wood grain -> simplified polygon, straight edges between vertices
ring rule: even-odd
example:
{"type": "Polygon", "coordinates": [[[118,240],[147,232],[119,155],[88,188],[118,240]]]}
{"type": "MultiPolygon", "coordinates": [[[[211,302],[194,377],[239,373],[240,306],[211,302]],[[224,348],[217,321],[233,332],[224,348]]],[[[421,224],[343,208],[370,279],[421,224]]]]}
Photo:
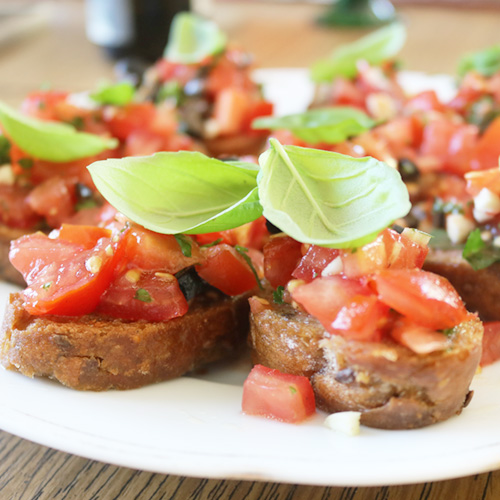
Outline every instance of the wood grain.
{"type": "MultiPolygon", "coordinates": [[[[0,431],[0,500],[9,500],[167,499],[176,500],[403,500],[498,500],[500,496],[500,471],[448,481],[401,486],[366,488],[342,488],[242,481],[225,481],[162,475],[113,466],[74,456],[37,445],[0,431]]],[[[98,49],[85,39],[83,2],[74,0],[56,0],[45,28],[14,44],[0,47],[0,98],[12,104],[19,104],[27,93],[47,83],[58,89],[79,91],[91,88],[102,78],[113,77],[113,66],[98,49]]],[[[214,0],[213,16],[228,33],[231,40],[253,52],[257,63],[264,67],[302,67],[327,54],[339,44],[356,38],[361,32],[319,27],[313,22],[326,6],[298,3],[263,3],[252,0],[214,0]]],[[[453,10],[449,8],[406,6],[398,10],[408,26],[408,40],[401,57],[408,69],[432,72],[453,72],[460,56],[466,51],[475,50],[498,42],[498,16],[491,11],[473,10],[453,10]]]]}

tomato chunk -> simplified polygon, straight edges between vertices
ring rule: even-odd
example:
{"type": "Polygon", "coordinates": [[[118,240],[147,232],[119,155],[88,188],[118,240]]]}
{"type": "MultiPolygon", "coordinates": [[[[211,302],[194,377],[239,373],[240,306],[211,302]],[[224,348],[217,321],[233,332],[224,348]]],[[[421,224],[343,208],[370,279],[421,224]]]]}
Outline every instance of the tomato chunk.
{"type": "Polygon", "coordinates": [[[264,255],[264,272],[265,276],[270,283],[272,287],[285,286],[292,277],[292,274],[302,256],[301,248],[302,244],[287,236],[276,236],[268,241],[264,247],[263,251],[264,255]]]}
{"type": "Polygon", "coordinates": [[[447,279],[429,272],[408,269],[382,270],[372,277],[380,300],[387,305],[417,324],[436,330],[451,328],[466,320],[468,313],[460,297],[447,279]]]}
{"type": "Polygon", "coordinates": [[[303,256],[295,270],[291,273],[294,278],[310,281],[321,275],[322,271],[340,254],[340,250],[330,248],[322,247],[315,245],[311,245],[304,256],[303,256]]]}
{"type": "Polygon", "coordinates": [[[225,294],[233,296],[241,294],[255,288],[258,284],[254,274],[251,268],[242,255],[234,248],[224,243],[214,246],[201,249],[206,261],[201,265],[195,267],[199,275],[210,284],[220,290],[225,294]]]}
{"type": "Polygon", "coordinates": [[[257,364],[252,370],[246,380],[243,388],[242,411],[247,414],[266,417],[289,423],[297,423],[301,422],[315,413],[315,402],[314,393],[308,377],[287,374],[257,364]]]}
{"type": "Polygon", "coordinates": [[[188,304],[179,286],[177,279],[171,274],[158,272],[144,271],[137,269],[131,269],[122,274],[118,279],[114,280],[101,298],[98,308],[100,313],[123,319],[133,320],[162,321],[167,321],[173,318],[183,316],[188,310],[188,304]]]}

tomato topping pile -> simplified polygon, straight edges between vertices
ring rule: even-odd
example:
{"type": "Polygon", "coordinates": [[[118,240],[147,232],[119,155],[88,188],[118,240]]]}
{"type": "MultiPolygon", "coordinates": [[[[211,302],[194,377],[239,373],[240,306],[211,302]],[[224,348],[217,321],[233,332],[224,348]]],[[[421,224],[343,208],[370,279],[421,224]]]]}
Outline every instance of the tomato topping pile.
{"type": "Polygon", "coordinates": [[[244,413],[251,415],[262,416],[289,423],[300,423],[315,413],[315,399],[311,383],[307,377],[282,373],[277,370],[268,368],[261,365],[255,365],[251,371],[244,384],[243,390],[242,409],[244,413]]]}
{"type": "Polygon", "coordinates": [[[117,221],[106,227],[64,224],[48,236],[40,232],[24,236],[11,243],[10,262],[23,274],[28,286],[23,292],[24,308],[33,315],[58,315],[79,316],[95,312],[104,315],[129,320],[166,321],[186,314],[191,296],[186,297],[177,278],[178,273],[195,266],[199,271],[198,281],[202,283],[201,279],[229,295],[239,295],[256,287],[258,283],[253,269],[251,257],[244,257],[235,249],[224,243],[202,249],[191,237],[183,236],[183,246],[174,236],[157,234],[129,222],[117,221]]]}
{"type": "Polygon", "coordinates": [[[372,242],[356,250],[332,249],[310,245],[302,245],[286,236],[274,236],[264,247],[265,277],[273,287],[286,286],[287,291],[283,296],[319,320],[328,333],[360,341],[380,341],[388,336],[418,353],[425,353],[444,349],[448,345],[447,332],[455,326],[467,320],[469,315],[456,291],[446,279],[421,269],[428,249],[422,234],[414,230],[405,230],[400,234],[388,228],[372,242]],[[283,263],[283,273],[277,271],[283,263]]]}

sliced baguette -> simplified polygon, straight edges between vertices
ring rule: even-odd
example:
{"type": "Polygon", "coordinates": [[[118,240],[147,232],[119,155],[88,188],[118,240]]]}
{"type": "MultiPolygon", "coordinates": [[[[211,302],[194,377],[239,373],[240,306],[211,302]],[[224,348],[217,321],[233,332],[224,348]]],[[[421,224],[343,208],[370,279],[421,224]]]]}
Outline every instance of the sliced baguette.
{"type": "Polygon", "coordinates": [[[312,383],[318,407],[328,412],[349,411],[361,411],[361,423],[373,427],[389,429],[408,429],[421,427],[447,419],[461,411],[468,399],[470,383],[478,365],[481,353],[482,325],[479,320],[472,320],[455,327],[448,350],[419,355],[388,339],[383,342],[360,342],[329,335],[315,318],[284,304],[267,307],[253,307],[250,319],[250,339],[253,361],[292,374],[308,376],[312,383]]]}
{"type": "Polygon", "coordinates": [[[244,343],[248,332],[248,297],[231,298],[211,290],[194,298],[187,315],[166,322],[126,321],[102,317],[92,314],[80,318],[56,316],[35,317],[23,310],[21,294],[11,294],[0,336],[0,361],[7,369],[16,370],[29,377],[50,377],[73,389],[100,391],[111,389],[131,389],[177,377],[211,362],[235,355],[244,343]]]}

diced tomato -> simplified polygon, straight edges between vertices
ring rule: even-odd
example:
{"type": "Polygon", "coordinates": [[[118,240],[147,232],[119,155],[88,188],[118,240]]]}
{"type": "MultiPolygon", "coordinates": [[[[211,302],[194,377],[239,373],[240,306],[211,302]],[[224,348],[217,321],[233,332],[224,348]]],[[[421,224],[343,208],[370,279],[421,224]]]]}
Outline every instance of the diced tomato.
{"type": "Polygon", "coordinates": [[[58,120],[59,118],[56,109],[57,105],[67,99],[68,92],[50,90],[46,91],[38,91],[30,93],[22,102],[21,107],[22,112],[33,117],[45,120],[58,120]]]}
{"type": "Polygon", "coordinates": [[[452,136],[448,148],[448,154],[446,163],[447,167],[446,170],[450,171],[457,174],[462,175],[473,168],[477,153],[477,149],[479,130],[477,126],[473,125],[463,125],[458,128],[452,136]]]}
{"type": "Polygon", "coordinates": [[[466,320],[468,313],[460,297],[447,279],[429,272],[409,269],[387,269],[379,272],[372,277],[380,300],[401,314],[417,324],[435,330],[451,328],[466,320]]]}
{"type": "Polygon", "coordinates": [[[265,116],[269,116],[273,114],[274,105],[271,102],[259,99],[259,100],[252,103],[247,112],[244,118],[241,126],[241,130],[247,133],[254,134],[264,135],[268,135],[269,131],[265,130],[256,130],[252,128],[252,123],[256,118],[265,116]]]}
{"type": "Polygon", "coordinates": [[[27,202],[34,211],[45,218],[50,227],[58,227],[71,216],[75,213],[76,196],[75,187],[76,181],[71,178],[63,178],[58,176],[54,176],[35,187],[31,192],[27,198],[27,202]]]}
{"type": "Polygon", "coordinates": [[[123,238],[115,242],[108,238],[102,238],[93,249],[85,249],[79,245],[62,240],[52,240],[40,233],[16,240],[11,247],[10,259],[13,265],[22,273],[29,285],[23,292],[25,309],[33,315],[48,314],[79,316],[90,313],[95,310],[101,296],[110,284],[117,266],[123,257],[124,251],[123,238]]]}
{"type": "Polygon", "coordinates": [[[244,383],[243,390],[242,411],[247,414],[270,418],[289,423],[300,423],[315,413],[315,402],[314,393],[309,379],[303,376],[287,374],[257,364],[251,371],[244,383]]]}
{"type": "MultiPolygon", "coordinates": [[[[165,59],[161,59],[155,64],[155,69],[161,81],[164,82],[175,81],[182,85],[184,85],[195,78],[200,67],[198,64],[184,64],[174,63],[165,59]]],[[[210,61],[206,61],[207,65],[210,61]]]]}
{"type": "Polygon", "coordinates": [[[295,278],[310,282],[315,278],[321,275],[322,271],[336,258],[340,255],[340,251],[337,249],[322,247],[315,245],[311,245],[300,261],[297,267],[293,270],[292,275],[295,278]]]}
{"type": "Polygon", "coordinates": [[[393,269],[403,269],[422,268],[429,249],[426,245],[418,243],[405,234],[399,234],[395,231],[388,229],[382,232],[382,236],[386,250],[387,258],[387,267],[393,269]]]}
{"type": "Polygon", "coordinates": [[[388,267],[388,252],[384,240],[384,234],[382,233],[372,242],[367,244],[362,247],[357,249],[344,251],[342,255],[343,269],[344,275],[350,278],[358,278],[374,272],[381,269],[388,267]]]}
{"type": "Polygon", "coordinates": [[[148,271],[143,271],[139,269],[130,269],[124,273],[111,283],[101,298],[97,309],[100,313],[114,317],[130,320],[145,320],[154,322],[161,321],[167,321],[173,318],[183,316],[188,310],[188,304],[180,288],[177,280],[172,274],[148,271]]]}
{"type": "Polygon", "coordinates": [[[340,105],[351,105],[359,108],[364,109],[365,105],[365,97],[362,91],[357,88],[353,82],[345,78],[339,77],[334,80],[330,100],[331,104],[340,105]]]}
{"type": "Polygon", "coordinates": [[[185,241],[190,243],[191,249],[191,256],[184,255],[179,244],[174,236],[156,233],[148,230],[134,224],[131,228],[126,237],[126,260],[130,263],[128,267],[136,267],[144,270],[159,271],[174,274],[183,269],[203,262],[204,258],[196,242],[189,237],[185,236],[185,241]]]}
{"type": "Polygon", "coordinates": [[[336,318],[340,310],[356,296],[361,295],[370,296],[372,293],[368,286],[357,280],[353,280],[337,276],[326,277],[318,278],[309,283],[298,286],[292,292],[292,296],[293,300],[300,304],[307,312],[318,319],[325,328],[331,328],[331,324],[336,318]]]}
{"type": "Polygon", "coordinates": [[[389,317],[389,307],[378,300],[375,295],[355,295],[343,306],[342,306],[334,320],[326,329],[329,333],[340,335],[350,339],[364,341],[377,341],[381,340],[384,326],[387,324],[389,317]]]}
{"type": "Polygon", "coordinates": [[[212,68],[208,75],[205,84],[206,93],[213,98],[224,89],[231,88],[246,90],[248,93],[257,89],[256,85],[251,79],[248,71],[243,70],[232,61],[238,55],[226,53],[212,68]]]}
{"type": "Polygon", "coordinates": [[[217,135],[230,135],[238,133],[242,130],[245,118],[249,112],[249,100],[245,91],[241,89],[229,87],[221,90],[215,97],[213,117],[217,125],[217,135]]]}
{"type": "Polygon", "coordinates": [[[293,272],[302,257],[301,244],[295,240],[287,236],[277,235],[269,240],[264,247],[263,251],[264,255],[264,274],[266,278],[274,289],[279,286],[285,286],[292,277],[293,272]]]}
{"type": "Polygon", "coordinates": [[[449,146],[451,139],[458,128],[458,126],[443,117],[431,120],[424,128],[423,131],[422,143],[420,148],[420,152],[422,156],[436,158],[438,166],[442,166],[448,155],[449,146]]]}
{"type": "Polygon", "coordinates": [[[407,347],[417,354],[427,354],[436,351],[444,350],[449,347],[449,339],[442,333],[415,323],[402,317],[394,326],[391,330],[391,336],[399,343],[407,347]]]}
{"type": "Polygon", "coordinates": [[[493,120],[479,140],[477,148],[477,159],[478,163],[475,168],[482,169],[489,169],[498,166],[500,153],[500,117],[493,120]]]}
{"type": "Polygon", "coordinates": [[[26,199],[29,193],[29,189],[22,188],[15,186],[0,184],[0,222],[8,227],[25,229],[34,227],[41,220],[41,216],[34,211],[29,204],[26,199]]]}
{"type": "Polygon", "coordinates": [[[217,241],[219,243],[226,243],[230,245],[236,245],[236,236],[233,230],[226,230],[217,232],[209,233],[194,235],[195,240],[201,245],[208,245],[217,241]]]}
{"type": "Polygon", "coordinates": [[[496,167],[491,169],[476,171],[472,171],[465,174],[465,179],[467,182],[467,192],[474,198],[483,188],[487,188],[491,191],[500,196],[500,168],[496,167]]]}
{"type": "Polygon", "coordinates": [[[131,133],[148,128],[155,118],[155,109],[153,103],[149,102],[143,102],[141,103],[131,103],[121,107],[112,108],[110,112],[110,116],[105,116],[105,120],[112,135],[121,140],[125,140],[131,133]]]}
{"type": "Polygon", "coordinates": [[[67,224],[62,224],[61,228],[57,232],[57,236],[59,239],[71,242],[81,246],[86,249],[90,249],[94,247],[101,238],[111,238],[111,230],[96,226],[77,225],[67,224]]]}
{"type": "Polygon", "coordinates": [[[202,254],[205,258],[205,262],[195,267],[199,275],[210,284],[228,295],[235,296],[246,292],[256,287],[258,284],[251,268],[242,255],[234,248],[224,243],[215,246],[202,248],[202,254]]]}
{"type": "Polygon", "coordinates": [[[412,113],[423,111],[440,111],[440,112],[444,110],[444,106],[439,99],[435,91],[433,90],[428,90],[420,93],[410,98],[405,105],[405,111],[412,113]]]}
{"type": "Polygon", "coordinates": [[[500,322],[484,322],[484,331],[482,347],[482,354],[480,364],[482,366],[486,366],[500,359],[500,322]]]}

